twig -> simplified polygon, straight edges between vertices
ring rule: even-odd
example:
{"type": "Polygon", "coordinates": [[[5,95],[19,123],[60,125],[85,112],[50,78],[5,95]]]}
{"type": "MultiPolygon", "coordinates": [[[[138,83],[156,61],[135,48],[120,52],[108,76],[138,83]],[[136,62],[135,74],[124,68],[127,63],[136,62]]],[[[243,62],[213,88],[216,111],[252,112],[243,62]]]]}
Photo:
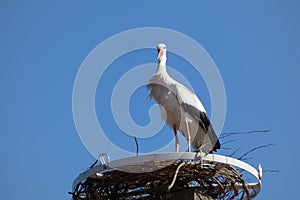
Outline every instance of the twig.
{"type": "Polygon", "coordinates": [[[137,140],[137,139],[134,135],[134,138],[136,146],[136,156],[138,156],[139,148],[137,140]]]}
{"type": "Polygon", "coordinates": [[[272,131],[270,130],[257,130],[253,131],[239,132],[230,132],[221,134],[220,139],[223,138],[224,138],[234,135],[242,135],[246,134],[261,133],[266,133],[272,131]]]}
{"type": "Polygon", "coordinates": [[[177,177],[179,170],[185,163],[186,162],[182,162],[182,164],[181,162],[179,166],[178,166],[173,179],[171,184],[168,188],[169,191],[172,187],[173,187],[177,177]]]}
{"type": "Polygon", "coordinates": [[[92,168],[97,164],[98,160],[97,160],[88,168],[91,169],[92,168]]]}
{"type": "Polygon", "coordinates": [[[268,170],[263,170],[263,172],[268,172],[275,173],[279,173],[279,170],[270,170],[266,169],[268,170]]]}
{"type": "Polygon", "coordinates": [[[240,159],[245,162],[246,161],[252,160],[254,158],[251,157],[248,157],[240,159]]]}
{"type": "Polygon", "coordinates": [[[237,141],[236,140],[235,138],[234,140],[230,140],[222,143],[222,145],[223,145],[237,141]]]}
{"type": "Polygon", "coordinates": [[[231,157],[241,149],[241,147],[239,147],[231,154],[227,156],[231,157]]]}
{"type": "Polygon", "coordinates": [[[231,150],[231,148],[229,147],[221,147],[222,150],[231,150]]]}
{"type": "Polygon", "coordinates": [[[252,152],[259,149],[271,146],[274,146],[276,144],[267,144],[269,145],[264,145],[257,147],[256,147],[245,153],[241,156],[238,158],[240,160],[247,155],[252,152]]]}
{"type": "Polygon", "coordinates": [[[227,151],[231,150],[231,148],[229,147],[222,147],[220,148],[227,151]]]}

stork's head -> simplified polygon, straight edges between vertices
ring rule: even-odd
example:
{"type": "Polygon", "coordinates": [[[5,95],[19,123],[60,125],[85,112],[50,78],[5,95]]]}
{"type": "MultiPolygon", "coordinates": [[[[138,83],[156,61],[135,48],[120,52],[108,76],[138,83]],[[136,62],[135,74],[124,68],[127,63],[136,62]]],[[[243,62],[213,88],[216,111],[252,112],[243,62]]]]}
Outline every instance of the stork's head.
{"type": "Polygon", "coordinates": [[[161,43],[157,45],[158,55],[157,59],[158,59],[159,62],[166,62],[166,54],[167,48],[166,50],[166,45],[162,43],[161,43]]]}

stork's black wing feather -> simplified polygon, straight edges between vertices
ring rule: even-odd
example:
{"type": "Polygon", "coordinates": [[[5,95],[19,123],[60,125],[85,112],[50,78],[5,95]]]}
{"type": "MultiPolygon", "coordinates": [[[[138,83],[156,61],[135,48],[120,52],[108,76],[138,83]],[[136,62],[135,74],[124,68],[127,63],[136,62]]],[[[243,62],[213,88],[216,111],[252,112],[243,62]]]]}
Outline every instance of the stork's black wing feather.
{"type": "Polygon", "coordinates": [[[204,132],[207,132],[210,125],[210,121],[207,116],[206,113],[199,110],[193,106],[185,103],[182,103],[182,108],[193,117],[198,121],[199,121],[199,125],[206,131],[204,132]]]}
{"type": "Polygon", "coordinates": [[[190,116],[194,117],[194,119],[198,121],[200,126],[203,128],[206,133],[208,133],[210,138],[214,141],[213,138],[216,138],[215,141],[217,140],[217,141],[212,150],[213,151],[217,151],[215,150],[220,149],[221,145],[218,139],[210,122],[210,121],[207,116],[206,113],[199,110],[190,104],[182,103],[182,107],[190,116]]]}

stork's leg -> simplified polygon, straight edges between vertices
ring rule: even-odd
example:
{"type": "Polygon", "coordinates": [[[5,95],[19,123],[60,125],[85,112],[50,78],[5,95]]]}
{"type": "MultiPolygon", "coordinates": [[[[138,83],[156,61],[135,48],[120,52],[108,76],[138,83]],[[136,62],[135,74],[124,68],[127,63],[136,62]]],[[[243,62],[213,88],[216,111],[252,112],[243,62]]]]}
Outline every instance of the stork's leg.
{"type": "Polygon", "coordinates": [[[179,152],[179,148],[180,144],[179,139],[177,133],[176,125],[174,123],[173,128],[173,129],[175,136],[176,143],[175,146],[176,152],[179,152]]]}
{"type": "Polygon", "coordinates": [[[188,146],[188,152],[191,152],[191,146],[190,148],[191,144],[191,138],[189,130],[189,126],[188,121],[185,121],[186,125],[187,138],[188,146]]]}

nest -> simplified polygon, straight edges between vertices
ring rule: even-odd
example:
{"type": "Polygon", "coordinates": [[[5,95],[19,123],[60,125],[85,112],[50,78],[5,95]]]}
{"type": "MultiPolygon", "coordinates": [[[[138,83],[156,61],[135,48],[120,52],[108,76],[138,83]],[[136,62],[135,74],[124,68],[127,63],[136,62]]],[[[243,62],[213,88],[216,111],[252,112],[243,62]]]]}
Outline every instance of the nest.
{"type": "Polygon", "coordinates": [[[120,170],[108,168],[96,176],[92,176],[79,183],[71,194],[72,194],[74,200],[93,200],[120,199],[124,200],[139,199],[175,199],[169,197],[173,194],[183,191],[193,190],[207,199],[250,199],[249,190],[250,190],[239,171],[231,165],[206,161],[202,163],[198,161],[178,160],[166,166],[150,172],[139,173],[127,172],[120,170]]]}

